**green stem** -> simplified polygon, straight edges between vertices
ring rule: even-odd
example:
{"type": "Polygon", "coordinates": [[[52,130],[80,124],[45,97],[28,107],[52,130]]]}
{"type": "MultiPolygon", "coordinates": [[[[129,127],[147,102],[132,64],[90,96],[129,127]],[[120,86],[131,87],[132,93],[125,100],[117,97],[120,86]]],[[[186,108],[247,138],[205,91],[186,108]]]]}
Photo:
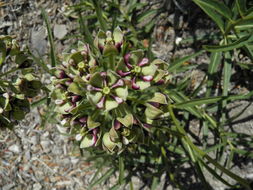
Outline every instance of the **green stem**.
{"type": "Polygon", "coordinates": [[[115,63],[114,59],[115,61],[114,56],[113,54],[109,56],[109,62],[110,68],[113,72],[115,69],[115,63]]]}

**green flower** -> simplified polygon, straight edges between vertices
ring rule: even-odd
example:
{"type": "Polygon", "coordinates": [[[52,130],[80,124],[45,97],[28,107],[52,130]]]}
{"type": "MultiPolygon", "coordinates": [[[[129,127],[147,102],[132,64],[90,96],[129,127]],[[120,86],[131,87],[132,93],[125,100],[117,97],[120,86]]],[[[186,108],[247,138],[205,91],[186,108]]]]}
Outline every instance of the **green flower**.
{"type": "Polygon", "coordinates": [[[118,64],[116,68],[116,72],[123,78],[131,84],[132,89],[137,90],[141,90],[149,87],[150,83],[153,79],[157,69],[157,66],[149,61],[147,57],[146,59],[142,50],[137,50],[129,53],[124,56],[124,59],[121,59],[118,64]]]}
{"type": "Polygon", "coordinates": [[[137,143],[140,142],[138,141],[143,142],[143,132],[141,128],[138,124],[136,120],[134,118],[132,114],[127,114],[126,116],[122,118],[118,117],[113,121],[113,125],[109,132],[104,134],[102,141],[102,142],[104,149],[110,152],[114,152],[116,151],[119,153],[129,146],[131,144],[137,143]]]}
{"type": "Polygon", "coordinates": [[[146,105],[145,114],[147,118],[148,119],[152,120],[157,119],[161,116],[167,112],[167,107],[165,106],[169,103],[167,103],[167,99],[166,95],[165,95],[161,93],[157,92],[158,93],[155,93],[153,97],[147,101],[146,105]]]}
{"type": "Polygon", "coordinates": [[[81,141],[80,146],[80,148],[87,148],[92,146],[96,146],[98,142],[100,136],[100,132],[99,128],[100,124],[101,123],[93,121],[91,117],[87,116],[88,117],[84,117],[76,118],[73,122],[75,123],[72,125],[81,125],[81,129],[77,135],[76,136],[76,140],[81,141]]]}
{"type": "Polygon", "coordinates": [[[119,78],[117,74],[110,70],[106,72],[98,72],[91,76],[87,90],[88,90],[87,97],[90,101],[91,103],[96,105],[98,109],[99,108],[102,108],[108,111],[118,107],[118,105],[124,102],[125,101],[128,94],[128,90],[123,80],[119,78]]]}
{"type": "Polygon", "coordinates": [[[77,77],[78,77],[82,78],[86,83],[89,79],[90,75],[90,73],[93,73],[96,68],[96,61],[92,55],[88,44],[85,44],[79,41],[78,44],[78,49],[76,50],[72,50],[72,53],[64,55],[64,59],[63,66],[62,68],[56,69],[56,76],[58,75],[59,78],[62,79],[67,77],[72,79],[73,80],[77,77]],[[63,71],[66,73],[63,75],[59,75],[59,72],[61,72],[63,71]]]}
{"type": "Polygon", "coordinates": [[[171,78],[171,75],[169,75],[168,68],[168,64],[162,60],[160,59],[156,59],[151,63],[157,66],[157,71],[154,76],[154,78],[152,82],[154,82],[154,84],[158,85],[162,84],[166,84],[171,78]]]}
{"type": "Polygon", "coordinates": [[[96,47],[100,50],[103,55],[118,54],[121,50],[123,42],[123,33],[119,27],[117,27],[113,32],[107,31],[106,33],[103,31],[99,31],[98,34],[95,39],[94,43],[96,47]]]}

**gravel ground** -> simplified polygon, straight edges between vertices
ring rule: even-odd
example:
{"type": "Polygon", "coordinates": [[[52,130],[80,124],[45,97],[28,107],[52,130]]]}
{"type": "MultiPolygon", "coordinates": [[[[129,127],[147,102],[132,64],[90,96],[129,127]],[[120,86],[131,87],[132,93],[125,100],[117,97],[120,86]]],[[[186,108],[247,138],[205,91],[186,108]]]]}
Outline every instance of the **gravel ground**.
{"type": "MultiPolygon", "coordinates": [[[[39,124],[40,120],[38,109],[34,109],[26,118],[13,132],[9,131],[1,131],[0,136],[0,189],[5,190],[13,189],[18,190],[29,189],[33,190],[50,189],[64,189],[68,190],[75,189],[88,189],[89,182],[94,174],[94,169],[91,168],[92,164],[85,161],[80,155],[73,145],[70,138],[59,134],[59,127],[52,125],[48,125],[42,129],[39,124]]],[[[44,7],[49,16],[52,23],[54,35],[56,39],[56,46],[57,52],[61,52],[72,41],[67,38],[71,34],[75,34],[76,23],[64,16],[65,7],[75,2],[70,0],[6,0],[7,6],[0,10],[0,33],[7,34],[15,34],[21,44],[29,44],[33,51],[43,56],[47,53],[48,44],[46,30],[42,20],[40,8],[44,7]]],[[[193,35],[191,31],[184,29],[187,28],[183,21],[183,18],[179,18],[179,25],[184,32],[180,32],[167,25],[173,20],[173,16],[166,18],[160,20],[155,32],[156,42],[153,47],[154,52],[162,59],[167,60],[173,57],[182,56],[195,52],[195,47],[190,47],[187,45],[181,45],[179,50],[175,46],[175,40],[185,39],[193,35]]],[[[250,105],[238,120],[232,125],[235,130],[252,135],[253,128],[252,105],[250,105]]],[[[249,179],[253,179],[253,169],[252,162],[248,161],[237,159],[240,165],[233,167],[233,171],[239,175],[249,179]]],[[[239,101],[229,106],[232,107],[230,114],[232,115],[241,111],[242,109],[250,103],[246,101],[239,101]],[[232,108],[238,104],[240,107],[232,108]]],[[[202,63],[200,68],[205,70],[208,63],[208,55],[204,55],[190,61],[202,63]]],[[[192,74],[192,80],[199,82],[205,76],[200,69],[196,69],[192,74]]],[[[224,186],[213,179],[207,174],[208,179],[214,187],[215,190],[225,190],[224,186]]],[[[195,30],[195,35],[202,34],[206,28],[195,30]]],[[[143,184],[137,179],[134,182],[137,189],[143,184]]],[[[197,185],[192,184],[185,189],[197,189],[197,185]]],[[[108,189],[108,186],[98,186],[93,189],[108,189]]],[[[166,189],[170,190],[173,188],[169,187],[166,189]]]]}

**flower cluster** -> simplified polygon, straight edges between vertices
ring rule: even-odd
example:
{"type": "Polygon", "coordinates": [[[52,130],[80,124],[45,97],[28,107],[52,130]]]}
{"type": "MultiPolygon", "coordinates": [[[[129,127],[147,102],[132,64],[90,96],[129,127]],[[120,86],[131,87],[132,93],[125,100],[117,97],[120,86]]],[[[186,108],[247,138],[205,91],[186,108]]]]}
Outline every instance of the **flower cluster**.
{"type": "Polygon", "coordinates": [[[77,48],[69,53],[64,55],[64,59],[61,65],[53,69],[55,74],[52,78],[52,85],[54,89],[51,94],[57,106],[55,110],[60,116],[60,123],[69,129],[70,134],[74,135],[76,140],[80,142],[80,148],[97,147],[105,150],[111,153],[119,153],[126,149],[130,149],[139,143],[145,143],[150,137],[149,133],[154,125],[159,126],[160,118],[165,117],[168,112],[167,107],[167,96],[159,92],[169,82],[169,75],[166,69],[168,64],[159,59],[151,60],[145,57],[145,51],[135,49],[127,43],[121,30],[118,26],[114,31],[110,32],[99,31],[95,39],[93,44],[88,45],[78,41],[77,48]]]}
{"type": "Polygon", "coordinates": [[[3,67],[10,69],[9,71],[0,73],[0,128],[8,128],[12,129],[20,120],[24,119],[25,115],[29,112],[30,108],[30,104],[29,99],[35,97],[40,91],[42,87],[42,83],[33,75],[32,60],[26,52],[21,50],[15,39],[10,36],[0,36],[0,65],[1,71],[3,67]]]}

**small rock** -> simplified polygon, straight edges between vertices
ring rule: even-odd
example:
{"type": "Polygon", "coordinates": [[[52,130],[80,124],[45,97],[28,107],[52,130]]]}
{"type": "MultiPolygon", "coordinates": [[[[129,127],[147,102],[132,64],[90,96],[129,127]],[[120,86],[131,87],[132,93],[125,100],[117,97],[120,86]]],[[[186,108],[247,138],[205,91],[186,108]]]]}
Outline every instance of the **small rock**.
{"type": "Polygon", "coordinates": [[[64,38],[67,33],[67,30],[66,25],[60,25],[56,24],[54,27],[54,36],[59,39],[60,39],[64,38]]]}
{"type": "Polygon", "coordinates": [[[4,186],[3,186],[2,190],[8,190],[13,189],[11,188],[15,186],[15,184],[13,182],[12,184],[8,184],[4,186]]]}
{"type": "Polygon", "coordinates": [[[42,171],[38,171],[38,170],[35,172],[35,176],[39,181],[44,179],[44,175],[45,175],[42,171]]]}
{"type": "Polygon", "coordinates": [[[31,158],[31,153],[28,149],[28,151],[26,151],[23,158],[25,161],[29,161],[31,158]]]}
{"type": "Polygon", "coordinates": [[[23,168],[24,171],[28,171],[30,169],[30,165],[29,164],[25,164],[23,168]]]}
{"type": "Polygon", "coordinates": [[[32,47],[34,51],[34,53],[37,55],[38,54],[42,56],[45,55],[47,48],[47,41],[45,40],[47,35],[46,34],[46,29],[43,27],[39,28],[36,32],[36,30],[32,30],[31,35],[31,39],[32,47]]]}
{"type": "Polygon", "coordinates": [[[15,145],[11,145],[9,148],[10,151],[14,153],[20,153],[20,147],[18,145],[14,144],[15,145]]]}
{"type": "Polygon", "coordinates": [[[78,163],[79,161],[79,159],[75,157],[71,157],[71,163],[74,165],[78,163]]]}
{"type": "Polygon", "coordinates": [[[72,184],[71,181],[60,181],[56,183],[56,186],[67,186],[72,184]]]}
{"type": "Polygon", "coordinates": [[[49,132],[47,130],[42,136],[43,138],[47,138],[49,136],[49,132]]]}
{"type": "Polygon", "coordinates": [[[48,141],[43,140],[43,141],[40,142],[40,144],[45,152],[47,153],[50,152],[50,147],[51,143],[48,141]]]}
{"type": "Polygon", "coordinates": [[[248,173],[246,177],[251,180],[253,180],[253,173],[249,173],[249,175],[248,173]]]}
{"type": "Polygon", "coordinates": [[[38,143],[38,137],[34,135],[34,136],[31,137],[31,142],[34,146],[35,145],[38,143]]]}
{"type": "Polygon", "coordinates": [[[56,147],[55,146],[52,150],[52,152],[56,155],[60,155],[64,152],[60,149],[62,148],[56,147]]]}
{"type": "Polygon", "coordinates": [[[43,188],[42,187],[39,183],[37,183],[33,185],[33,189],[35,190],[39,190],[43,188]]]}

